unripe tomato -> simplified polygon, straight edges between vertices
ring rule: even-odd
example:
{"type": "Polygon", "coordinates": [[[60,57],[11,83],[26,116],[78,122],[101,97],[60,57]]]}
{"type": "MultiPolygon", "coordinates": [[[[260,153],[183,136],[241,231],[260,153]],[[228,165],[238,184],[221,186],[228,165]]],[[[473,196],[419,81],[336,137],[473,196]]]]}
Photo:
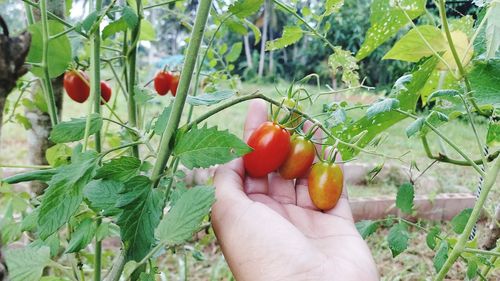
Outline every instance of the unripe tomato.
{"type": "Polygon", "coordinates": [[[308,179],[308,189],[310,197],[316,207],[322,210],[328,210],[333,208],[337,203],[341,195],[343,187],[343,173],[341,169],[337,164],[325,162],[318,162],[312,166],[308,179]]]}
{"type": "Polygon", "coordinates": [[[154,81],[154,87],[158,94],[162,96],[167,94],[169,90],[171,90],[172,85],[172,81],[174,77],[170,72],[165,71],[161,71],[155,76],[154,81]]]}
{"type": "MultiPolygon", "coordinates": [[[[102,98],[106,103],[109,102],[110,98],[111,98],[112,92],[111,88],[105,81],[101,81],[100,83],[101,95],[102,98]]],[[[102,100],[101,99],[101,105],[105,103],[102,100]]]]}
{"type": "MultiPolygon", "coordinates": [[[[281,121],[288,117],[287,121],[285,122],[285,126],[294,128],[300,125],[302,120],[302,116],[301,115],[286,108],[281,108],[279,112],[277,120],[281,121]]],[[[302,111],[302,106],[298,105],[296,100],[292,98],[283,97],[281,101],[283,105],[284,106],[295,109],[299,111],[302,111]]],[[[273,106],[273,112],[277,112],[278,108],[277,106],[273,106]]]]}
{"type": "Polygon", "coordinates": [[[180,77],[178,75],[174,75],[176,76],[173,76],[171,83],[170,90],[173,96],[175,97],[176,95],[179,82],[180,77]]]}
{"type": "Polygon", "coordinates": [[[83,72],[79,70],[80,77],[75,70],[70,70],[65,73],[63,83],[64,88],[71,99],[77,102],[81,103],[85,102],[88,98],[90,93],[90,88],[87,81],[89,81],[88,76],[83,72]],[[86,81],[81,78],[82,76],[86,81]]]}
{"type": "Polygon", "coordinates": [[[264,177],[269,173],[278,169],[286,159],[290,149],[290,135],[288,131],[279,125],[272,122],[263,122],[252,134],[248,140],[247,144],[254,150],[244,156],[243,155],[244,165],[247,173],[253,177],[264,177]]]}
{"type": "Polygon", "coordinates": [[[313,143],[302,136],[298,135],[293,135],[291,138],[291,148],[286,160],[279,169],[280,175],[285,179],[290,179],[299,178],[303,176],[307,173],[313,162],[315,157],[315,147],[313,143]]]}

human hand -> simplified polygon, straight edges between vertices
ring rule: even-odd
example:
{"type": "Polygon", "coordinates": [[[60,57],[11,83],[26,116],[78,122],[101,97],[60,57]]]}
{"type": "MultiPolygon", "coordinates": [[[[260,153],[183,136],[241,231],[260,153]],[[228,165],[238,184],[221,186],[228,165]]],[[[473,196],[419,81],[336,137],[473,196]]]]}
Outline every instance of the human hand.
{"type": "MultiPolygon", "coordinates": [[[[253,178],[246,176],[241,157],[218,168],[214,180],[216,188],[216,201],[212,210],[212,223],[223,252],[231,270],[238,281],[317,280],[360,280],[365,281],[378,280],[378,272],[371,254],[366,244],[357,231],[355,227],[345,188],[341,197],[334,209],[324,212],[316,208],[309,197],[306,177],[294,181],[282,179],[277,173],[272,173],[266,178],[253,178]]],[[[259,125],[267,120],[267,108],[265,103],[259,100],[250,103],[244,134],[246,140],[259,125]]]]}

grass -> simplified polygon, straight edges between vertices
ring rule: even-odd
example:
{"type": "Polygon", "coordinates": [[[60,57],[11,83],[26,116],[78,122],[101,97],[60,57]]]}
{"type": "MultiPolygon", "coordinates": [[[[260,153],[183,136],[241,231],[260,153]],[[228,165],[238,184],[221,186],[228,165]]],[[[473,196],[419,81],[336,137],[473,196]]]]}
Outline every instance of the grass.
{"type": "MultiPolygon", "coordinates": [[[[433,251],[429,250],[425,244],[425,233],[415,231],[411,233],[410,249],[394,259],[391,256],[386,240],[388,230],[383,228],[367,239],[384,280],[424,280],[435,272],[432,265],[433,251]]],[[[231,280],[231,275],[221,255],[212,232],[209,233],[201,236],[202,243],[192,244],[159,261],[160,268],[166,268],[165,275],[168,280],[180,280],[186,261],[190,280],[231,280]]],[[[406,138],[405,130],[412,120],[405,120],[387,130],[387,139],[376,150],[389,155],[399,155],[408,152],[401,160],[386,160],[386,165],[400,165],[410,176],[410,169],[413,160],[421,172],[433,162],[426,157],[418,138],[406,138]]],[[[444,163],[435,163],[425,176],[434,179],[431,185],[419,185],[416,194],[437,194],[445,192],[474,192],[478,181],[477,174],[469,167],[459,167],[444,163]]],[[[7,164],[27,164],[27,134],[19,124],[9,123],[2,128],[0,163],[7,164]]],[[[237,135],[242,136],[244,119],[247,113],[248,102],[230,108],[207,120],[208,126],[217,126],[221,129],[227,129],[237,135]]],[[[390,173],[387,178],[380,178],[366,185],[358,186],[349,186],[350,197],[368,197],[395,194],[401,179],[392,178],[390,173]]],[[[447,136],[466,150],[469,155],[473,156],[477,155],[478,150],[468,123],[461,120],[455,120],[440,128],[447,136]]],[[[362,91],[356,92],[323,96],[306,111],[320,113],[323,103],[344,98],[352,103],[369,103],[378,97],[362,91]]],[[[63,120],[84,116],[87,110],[85,105],[78,104],[66,98],[64,103],[63,120]]],[[[258,91],[277,98],[275,85],[242,84],[242,95],[258,91]]],[[[159,114],[165,105],[171,102],[170,97],[155,97],[153,105],[149,106],[145,114],[150,117],[159,114]]],[[[361,153],[356,160],[361,163],[381,163],[384,159],[361,153]]],[[[466,268],[457,264],[450,278],[461,279],[466,268]]],[[[435,134],[430,134],[432,150],[436,153],[441,149],[435,134]]],[[[126,120],[126,107],[121,97],[118,104],[118,114],[126,120]]],[[[478,131],[483,136],[486,130],[486,123],[478,123],[478,131]]],[[[194,117],[198,116],[206,111],[204,106],[195,108],[194,117]]],[[[443,230],[451,234],[450,225],[443,223],[443,230]]],[[[498,198],[500,192],[497,187],[490,198],[498,198]]],[[[447,148],[449,155],[460,160],[456,153],[447,148]]],[[[116,125],[111,125],[110,130],[115,133],[120,130],[116,125]]],[[[414,179],[420,172],[412,168],[411,175],[414,179]]],[[[277,85],[276,88],[282,91],[286,90],[286,85],[277,85]]],[[[489,202],[487,209],[492,210],[495,202],[489,202]]],[[[309,86],[308,90],[313,93],[319,91],[309,86]]],[[[116,247],[108,250],[108,255],[116,251],[116,247]]],[[[10,101],[16,98],[15,93],[9,97],[10,101]]],[[[492,278],[500,278],[498,271],[492,278]]],[[[109,147],[112,142],[108,140],[106,146],[109,147]]],[[[105,116],[109,113],[104,108],[105,116]]],[[[361,112],[354,112],[358,117],[361,112]]]]}

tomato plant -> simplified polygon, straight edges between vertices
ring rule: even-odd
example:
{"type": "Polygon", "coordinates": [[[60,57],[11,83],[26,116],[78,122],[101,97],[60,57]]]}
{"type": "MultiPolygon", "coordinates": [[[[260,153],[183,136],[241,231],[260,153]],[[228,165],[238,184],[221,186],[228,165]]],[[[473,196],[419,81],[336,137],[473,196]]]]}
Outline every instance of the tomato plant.
{"type": "Polygon", "coordinates": [[[77,102],[81,103],[85,102],[88,98],[90,93],[90,88],[88,84],[88,76],[82,71],[72,70],[68,70],[64,75],[64,87],[69,97],[73,100],[77,102]]]}
{"type": "Polygon", "coordinates": [[[253,177],[264,177],[271,172],[275,171],[283,164],[287,157],[290,150],[290,135],[287,130],[280,125],[269,121],[261,124],[250,136],[247,142],[247,144],[254,150],[243,157],[245,169],[248,174],[253,177]]]}
{"type": "Polygon", "coordinates": [[[324,161],[320,161],[312,166],[311,170],[308,177],[308,191],[314,205],[321,210],[329,210],[335,207],[342,193],[343,187],[343,172],[339,165],[333,163],[329,163],[324,161]]]}
{"type": "MultiPolygon", "coordinates": [[[[155,76],[154,81],[154,86],[157,93],[162,96],[167,94],[170,90],[171,91],[174,85],[174,79],[176,79],[170,72],[166,71],[161,71],[155,76]]],[[[171,93],[175,96],[174,92],[171,93]]]]}
{"type": "Polygon", "coordinates": [[[291,137],[290,144],[290,150],[286,159],[284,163],[280,166],[279,171],[280,175],[285,179],[292,179],[299,178],[305,175],[309,170],[313,162],[316,155],[315,151],[315,147],[313,143],[308,139],[299,135],[295,134],[291,137]]]}

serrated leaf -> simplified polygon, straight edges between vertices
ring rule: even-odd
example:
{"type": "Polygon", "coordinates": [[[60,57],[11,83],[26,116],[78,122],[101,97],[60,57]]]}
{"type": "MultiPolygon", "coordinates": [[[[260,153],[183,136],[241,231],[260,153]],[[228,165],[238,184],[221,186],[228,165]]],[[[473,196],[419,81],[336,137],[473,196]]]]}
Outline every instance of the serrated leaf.
{"type": "Polygon", "coordinates": [[[92,240],[95,234],[96,230],[96,225],[91,218],[87,218],[77,225],[75,231],[71,234],[71,238],[66,249],[66,253],[74,253],[79,251],[85,248],[92,240]]]}
{"type": "Polygon", "coordinates": [[[194,106],[205,105],[213,105],[230,98],[234,96],[235,95],[234,91],[228,90],[221,90],[211,93],[206,93],[196,96],[194,96],[188,95],[187,100],[186,102],[194,106]]]}
{"type": "Polygon", "coordinates": [[[39,238],[28,244],[28,247],[37,249],[43,247],[49,247],[50,251],[50,256],[52,257],[56,257],[60,252],[59,253],[60,247],[60,240],[58,233],[56,232],[43,241],[39,238]]]}
{"type": "Polygon", "coordinates": [[[486,144],[491,147],[495,147],[500,146],[500,121],[491,121],[488,125],[488,129],[486,139],[486,144]]]}
{"type": "Polygon", "coordinates": [[[478,265],[476,261],[469,258],[468,263],[466,275],[468,280],[472,280],[476,277],[478,270],[478,265]]]}
{"type": "Polygon", "coordinates": [[[392,98],[388,98],[376,102],[370,106],[367,110],[366,115],[369,118],[373,118],[374,116],[384,112],[388,112],[393,110],[399,108],[400,103],[399,100],[392,98]]]}
{"type": "Polygon", "coordinates": [[[142,19],[140,25],[140,38],[138,38],[142,41],[155,41],[156,39],[156,31],[154,27],[151,22],[145,19],[142,19]]]}
{"type": "Polygon", "coordinates": [[[334,13],[338,12],[343,5],[344,4],[344,0],[326,0],[325,5],[325,11],[323,14],[323,16],[328,16],[334,13]]]}
{"type": "Polygon", "coordinates": [[[229,12],[239,18],[244,18],[249,16],[259,11],[261,7],[264,2],[264,0],[239,0],[229,6],[229,12]]]}
{"type": "Polygon", "coordinates": [[[151,181],[146,176],[137,176],[125,182],[122,190],[120,191],[116,207],[123,210],[117,220],[117,225],[120,226],[120,234],[125,247],[127,260],[139,261],[144,258],[151,249],[155,241],[154,236],[154,231],[160,221],[163,205],[163,193],[158,189],[153,189],[151,181]]]}
{"type": "Polygon", "coordinates": [[[110,223],[108,222],[103,222],[97,227],[95,236],[97,241],[101,241],[103,240],[111,234],[110,227],[110,223]]]}
{"type": "Polygon", "coordinates": [[[102,215],[107,216],[113,216],[118,214],[122,211],[115,207],[117,201],[119,196],[118,193],[123,187],[123,183],[118,181],[110,180],[101,180],[94,180],[90,182],[85,186],[84,190],[84,194],[85,198],[89,201],[91,208],[98,213],[102,212],[102,215]]]}
{"type": "Polygon", "coordinates": [[[191,188],[184,192],[160,223],[156,231],[156,237],[161,241],[170,245],[174,245],[182,243],[191,238],[194,232],[198,230],[203,219],[208,213],[215,199],[214,187],[199,187],[191,188]]]}
{"type": "Polygon", "coordinates": [[[18,249],[6,250],[5,257],[8,268],[9,276],[10,280],[15,281],[38,281],[42,277],[43,269],[51,263],[50,256],[50,249],[47,247],[34,248],[30,247],[26,247],[18,249]]]}
{"type": "Polygon", "coordinates": [[[434,227],[432,228],[431,228],[426,236],[426,243],[429,248],[433,250],[434,250],[437,244],[436,243],[440,230],[438,227],[434,227]]]}
{"type": "Polygon", "coordinates": [[[413,201],[415,196],[414,192],[414,188],[413,185],[409,183],[405,183],[399,187],[396,198],[396,207],[398,208],[403,212],[407,214],[411,214],[413,210],[413,201]]]}
{"type": "Polygon", "coordinates": [[[462,211],[451,220],[451,223],[453,231],[457,234],[461,234],[464,230],[468,220],[472,212],[472,208],[467,208],[462,211]]]}
{"type": "Polygon", "coordinates": [[[419,132],[420,132],[423,127],[425,123],[426,118],[423,117],[419,117],[419,118],[413,121],[406,129],[406,134],[408,138],[409,138],[419,132]]]}
{"type": "Polygon", "coordinates": [[[487,43],[486,48],[486,58],[489,59],[495,57],[497,52],[500,47],[500,2],[496,1],[491,1],[489,9],[490,16],[487,18],[485,31],[485,35],[487,43]]]}
{"type": "Polygon", "coordinates": [[[284,48],[297,42],[301,39],[303,35],[303,30],[299,27],[301,26],[285,26],[283,30],[283,33],[281,38],[276,39],[272,41],[267,41],[266,44],[265,49],[266,51],[270,51],[284,48]]]}
{"type": "Polygon", "coordinates": [[[244,24],[243,25],[242,21],[237,18],[228,18],[225,23],[227,25],[228,29],[241,35],[247,35],[248,33],[248,31],[244,24]]]}
{"type": "Polygon", "coordinates": [[[409,234],[407,229],[407,225],[404,223],[400,223],[393,225],[389,231],[387,238],[388,244],[394,258],[395,257],[397,256],[401,253],[407,249],[408,245],[409,238],[409,234]]]}
{"type": "Polygon", "coordinates": [[[474,92],[473,95],[476,100],[479,104],[492,104],[493,106],[500,107],[500,59],[493,59],[488,61],[485,63],[476,63],[475,66],[468,76],[474,92]]]}
{"type": "Polygon", "coordinates": [[[373,52],[376,48],[396,34],[401,28],[409,24],[407,17],[401,9],[403,9],[411,19],[415,19],[425,12],[426,0],[404,0],[396,2],[391,0],[374,0],[371,5],[371,12],[370,19],[371,25],[365,36],[365,39],[361,47],[356,56],[357,59],[360,60],[366,57],[373,52]],[[395,4],[398,2],[401,8],[395,4]]]}
{"type": "Polygon", "coordinates": [[[127,30],[128,25],[124,18],[123,17],[119,19],[110,23],[104,27],[101,34],[102,40],[104,40],[119,32],[121,32],[127,30]]]}
{"type": "Polygon", "coordinates": [[[175,156],[179,157],[182,164],[190,169],[195,168],[206,168],[216,164],[221,164],[226,163],[247,153],[251,152],[251,148],[236,136],[226,131],[218,131],[216,127],[208,128],[205,126],[201,128],[194,127],[190,130],[181,136],[175,145],[174,152],[175,156]]]}
{"type": "Polygon", "coordinates": [[[73,150],[72,163],[68,165],[60,167],[57,172],[48,183],[48,187],[45,191],[40,207],[40,213],[38,217],[38,225],[39,235],[41,239],[45,239],[56,231],[62,226],[69,221],[70,217],[77,211],[83,199],[83,188],[93,177],[97,166],[98,158],[98,154],[94,152],[80,152],[81,146],[78,146],[73,150]]]}
{"type": "Polygon", "coordinates": [[[355,224],[356,228],[362,237],[364,239],[365,239],[376,231],[379,225],[379,223],[374,221],[368,220],[364,220],[360,221],[355,224]]]}
{"type": "MultiPolygon", "coordinates": [[[[65,143],[82,140],[84,137],[87,117],[81,118],[71,119],[71,121],[62,122],[56,125],[51,132],[49,138],[52,142],[57,143],[65,143]]],[[[93,113],[90,117],[89,135],[93,134],[100,130],[102,126],[103,122],[101,117],[97,114],[93,113]]]]}
{"type": "Polygon", "coordinates": [[[148,89],[144,88],[141,88],[137,86],[135,86],[134,89],[134,97],[138,105],[143,105],[147,103],[151,100],[153,99],[153,97],[151,93],[148,89]]]}
{"type": "Polygon", "coordinates": [[[254,34],[255,39],[254,41],[254,45],[257,45],[260,41],[261,37],[261,33],[260,29],[251,22],[245,19],[245,22],[247,26],[251,29],[254,34]]]}
{"type": "Polygon", "coordinates": [[[97,11],[93,11],[81,22],[81,26],[84,31],[86,32],[90,31],[90,30],[96,21],[98,19],[99,15],[97,11]]]}
{"type": "Polygon", "coordinates": [[[446,240],[442,240],[436,253],[433,260],[434,267],[436,270],[436,272],[439,272],[446,261],[448,257],[448,250],[449,248],[448,243],[446,240]]]}
{"type": "Polygon", "coordinates": [[[124,182],[138,174],[141,166],[141,161],[137,158],[130,156],[121,156],[123,157],[113,159],[103,164],[103,166],[98,169],[95,178],[98,179],[105,179],[119,181],[124,182]]]}
{"type": "MultiPolygon", "coordinates": [[[[48,46],[48,69],[50,78],[54,78],[62,74],[66,70],[72,59],[72,51],[70,42],[67,36],[63,35],[55,39],[50,40],[48,46]]],[[[40,21],[29,26],[28,30],[31,34],[31,45],[26,60],[28,62],[38,64],[42,62],[43,49],[42,26],[40,21]]],[[[60,23],[53,20],[48,20],[49,35],[54,35],[65,31],[65,27],[60,23]]],[[[43,77],[43,69],[35,65],[30,71],[38,77],[43,77]]]]}
{"type": "MultiPolygon", "coordinates": [[[[156,135],[160,135],[161,136],[165,130],[169,119],[172,107],[173,106],[167,106],[169,107],[165,107],[162,112],[158,117],[154,126],[154,131],[156,135]]],[[[188,95],[188,99],[189,101],[189,97],[188,95]]]]}
{"type": "Polygon", "coordinates": [[[429,100],[429,101],[439,97],[445,97],[456,96],[460,94],[457,90],[451,89],[445,89],[443,90],[438,90],[433,92],[428,96],[427,100],[429,100]]]}
{"type": "Polygon", "coordinates": [[[70,147],[64,144],[56,144],[46,150],[46,157],[48,164],[52,166],[52,167],[56,167],[68,164],[70,161],[72,151],[70,147]]]}
{"type": "Polygon", "coordinates": [[[359,86],[359,75],[357,71],[359,67],[356,60],[352,54],[349,50],[343,50],[340,46],[335,46],[333,54],[330,55],[328,59],[328,65],[333,75],[340,71],[342,72],[342,80],[347,86],[352,87],[359,86]]]}
{"type": "Polygon", "coordinates": [[[440,29],[432,25],[422,25],[412,29],[395,43],[393,47],[388,51],[382,59],[391,59],[412,62],[417,62],[424,57],[433,55],[434,53],[422,39],[420,35],[422,35],[425,39],[432,47],[437,52],[442,52],[446,50],[447,42],[443,34],[440,29]]]}
{"type": "Polygon", "coordinates": [[[239,57],[241,53],[243,45],[242,46],[242,42],[238,42],[232,45],[230,52],[225,55],[226,61],[230,63],[236,61],[239,57]]]}
{"type": "Polygon", "coordinates": [[[338,108],[338,109],[331,112],[326,121],[328,128],[335,127],[342,124],[347,120],[347,116],[346,111],[342,108],[338,108]]]}
{"type": "Polygon", "coordinates": [[[449,117],[445,114],[441,112],[437,111],[432,111],[430,115],[425,119],[428,121],[429,121],[429,119],[433,116],[437,116],[437,118],[441,121],[445,122],[449,121],[449,117]]]}
{"type": "Polygon", "coordinates": [[[133,9],[128,6],[124,6],[123,9],[122,17],[126,23],[129,29],[132,29],[136,27],[139,21],[139,19],[136,13],[133,9]]]}

